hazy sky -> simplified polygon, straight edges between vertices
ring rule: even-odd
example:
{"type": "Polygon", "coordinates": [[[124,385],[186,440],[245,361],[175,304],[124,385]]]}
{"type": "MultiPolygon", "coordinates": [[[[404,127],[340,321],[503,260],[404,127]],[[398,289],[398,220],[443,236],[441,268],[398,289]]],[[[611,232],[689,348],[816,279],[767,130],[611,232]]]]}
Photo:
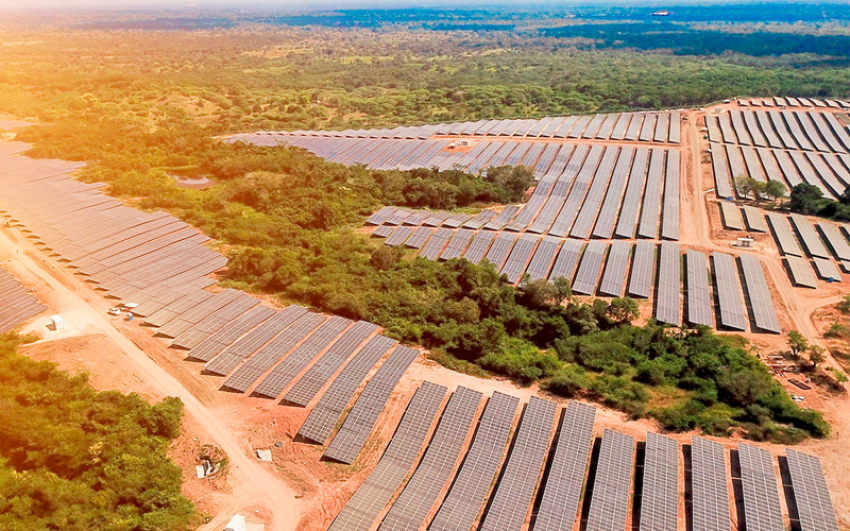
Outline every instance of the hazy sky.
{"type": "MultiPolygon", "coordinates": [[[[51,0],[0,0],[0,8],[16,10],[45,9],[79,10],[94,9],[120,9],[145,8],[183,10],[194,7],[222,7],[251,9],[256,8],[311,8],[348,7],[382,7],[405,8],[427,6],[446,6],[455,8],[467,5],[508,5],[517,3],[510,0],[466,0],[461,4],[452,0],[421,0],[409,3],[387,0],[256,0],[249,1],[231,0],[51,0]]],[[[535,5],[546,4],[550,5],[593,4],[604,4],[677,5],[699,3],[724,3],[724,0],[670,0],[666,1],[660,0],[631,1],[625,0],[544,0],[535,2],[535,5]]],[[[773,3],[819,3],[805,1],[787,2],[773,0],[773,3]]],[[[520,1],[516,7],[522,8],[529,6],[520,1]]],[[[835,3],[843,0],[828,0],[824,3],[835,3]]],[[[733,3],[744,3],[738,0],[733,3]]]]}

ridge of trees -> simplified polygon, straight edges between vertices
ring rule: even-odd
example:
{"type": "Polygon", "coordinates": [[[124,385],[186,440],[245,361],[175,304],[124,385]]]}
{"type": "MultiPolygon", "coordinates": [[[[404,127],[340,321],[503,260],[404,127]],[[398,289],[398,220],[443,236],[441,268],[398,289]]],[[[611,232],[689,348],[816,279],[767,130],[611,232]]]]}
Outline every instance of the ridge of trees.
{"type": "Polygon", "coordinates": [[[189,528],[195,517],[193,504],[181,494],[182,471],[165,455],[169,443],[180,434],[183,405],[178,398],[167,398],[152,406],[135,394],[126,395],[115,391],[97,392],[88,385],[86,375],[70,376],[48,362],[37,362],[17,353],[17,347],[27,339],[12,333],[0,336],[0,529],[7,531],[28,531],[34,529],[60,529],[64,531],[180,531],[189,528]]]}

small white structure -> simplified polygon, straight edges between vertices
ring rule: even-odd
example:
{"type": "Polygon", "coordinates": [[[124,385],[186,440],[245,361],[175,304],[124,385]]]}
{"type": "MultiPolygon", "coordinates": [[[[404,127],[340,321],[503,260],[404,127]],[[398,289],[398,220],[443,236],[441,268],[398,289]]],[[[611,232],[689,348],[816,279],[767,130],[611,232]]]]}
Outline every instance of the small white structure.
{"type": "Polygon", "coordinates": [[[202,464],[196,465],[196,472],[198,479],[202,479],[208,475],[212,472],[212,465],[209,460],[204,460],[202,464]]]}
{"type": "Polygon", "coordinates": [[[229,522],[223,531],[247,531],[247,527],[245,517],[241,515],[235,515],[229,522]]]}
{"type": "Polygon", "coordinates": [[[467,147],[471,145],[471,141],[469,140],[461,140],[460,139],[459,144],[461,147],[467,147]]]}
{"type": "Polygon", "coordinates": [[[257,449],[256,452],[257,458],[261,461],[268,462],[272,462],[272,453],[270,449],[257,449]]]}
{"type": "Polygon", "coordinates": [[[59,315],[55,315],[50,317],[51,322],[51,326],[54,331],[65,330],[65,325],[64,320],[59,315]]]}
{"type": "Polygon", "coordinates": [[[750,248],[753,247],[754,240],[751,238],[739,237],[738,239],[737,237],[736,247],[750,248]]]}

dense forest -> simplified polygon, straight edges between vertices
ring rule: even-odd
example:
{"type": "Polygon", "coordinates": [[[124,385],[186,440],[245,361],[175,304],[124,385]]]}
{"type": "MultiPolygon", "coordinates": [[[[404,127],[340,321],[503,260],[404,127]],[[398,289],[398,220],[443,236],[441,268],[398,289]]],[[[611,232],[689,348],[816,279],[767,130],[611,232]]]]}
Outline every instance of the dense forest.
{"type": "Polygon", "coordinates": [[[152,407],[136,394],[124,395],[115,391],[97,392],[89,386],[85,375],[72,377],[47,362],[36,362],[15,352],[25,338],[8,333],[0,337],[0,529],[7,531],[55,530],[70,531],[175,531],[188,529],[194,518],[194,507],[181,493],[181,471],[166,455],[167,445],[179,435],[183,407],[179,399],[167,398],[152,407]]]}
{"type": "Polygon", "coordinates": [[[44,36],[35,31],[2,37],[11,44],[0,57],[0,112],[42,123],[19,132],[19,138],[35,144],[31,155],[87,161],[80,178],[108,183],[111,192],[141,207],[167,209],[215,238],[230,260],[224,283],[384,326],[391,336],[431,348],[434,358],[453,368],[484,374],[502,374],[564,396],[584,395],[637,416],[653,416],[671,430],[698,428],[717,435],[737,430],[751,438],[793,442],[830,431],[819,413],[798,407],[745,346],[705,329],[677,331],[654,324],[635,327],[636,303],[628,299],[582,303],[571,299],[567,282],[530,283],[521,291],[508,286],[490,266],[457,261],[441,264],[410,257],[371,241],[358,231],[366,217],[381,205],[474,209],[520,200],[530,180],[522,168],[493,168],[481,179],[455,171],[377,171],[328,163],[298,149],[221,143],[214,135],[257,129],[342,128],[436,121],[698,105],[733,94],[850,95],[850,73],[826,56],[690,56],[661,51],[640,54],[628,49],[583,49],[575,39],[506,31],[363,30],[342,28],[245,26],[237,23],[233,28],[194,32],[144,31],[78,31],[44,36]],[[207,176],[217,184],[203,191],[176,186],[174,173],[207,176]]]}

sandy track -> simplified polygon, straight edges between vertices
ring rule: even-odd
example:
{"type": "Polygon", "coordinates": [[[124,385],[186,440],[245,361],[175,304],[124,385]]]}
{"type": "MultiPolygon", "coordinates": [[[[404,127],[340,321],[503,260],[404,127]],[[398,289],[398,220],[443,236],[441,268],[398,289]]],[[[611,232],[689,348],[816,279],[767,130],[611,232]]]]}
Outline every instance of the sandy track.
{"type": "MultiPolygon", "coordinates": [[[[79,279],[57,264],[40,257],[40,252],[27,241],[7,228],[0,231],[0,257],[12,271],[28,285],[37,286],[39,297],[45,300],[54,312],[61,313],[71,329],[86,334],[100,334],[117,347],[123,357],[119,362],[162,396],[177,396],[184,402],[186,414],[228,458],[228,483],[232,489],[227,505],[219,509],[217,516],[201,529],[208,530],[221,529],[231,516],[249,506],[261,506],[270,516],[268,531],[285,531],[294,530],[298,521],[299,511],[294,490],[284,481],[254,459],[249,448],[244,447],[237,431],[227,425],[225,415],[206,404],[173,375],[152,359],[137,343],[123,334],[131,330],[119,330],[103,311],[109,303],[99,298],[79,279]]],[[[128,324],[120,328],[133,328],[145,335],[136,325],[128,324]]]]}

